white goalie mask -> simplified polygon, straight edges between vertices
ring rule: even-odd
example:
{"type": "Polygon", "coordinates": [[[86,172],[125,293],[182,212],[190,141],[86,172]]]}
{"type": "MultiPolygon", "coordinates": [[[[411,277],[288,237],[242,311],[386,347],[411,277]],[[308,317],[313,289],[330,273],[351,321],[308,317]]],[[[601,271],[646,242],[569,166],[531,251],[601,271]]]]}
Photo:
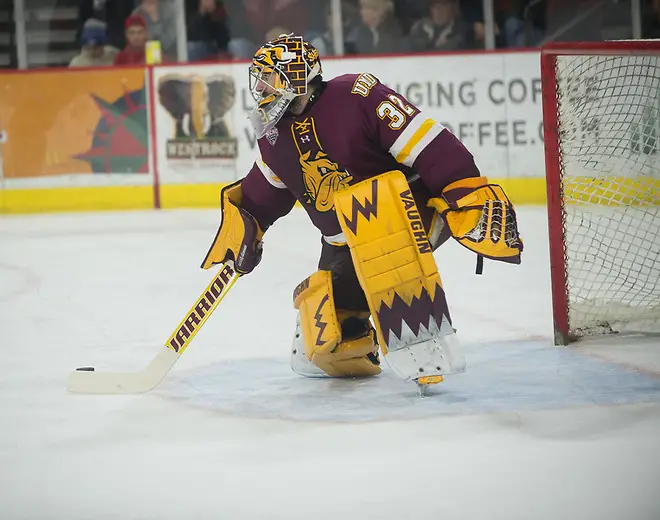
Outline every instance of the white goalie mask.
{"type": "Polygon", "coordinates": [[[249,69],[249,87],[256,104],[249,117],[257,138],[261,138],[277,124],[295,98],[307,94],[307,85],[312,79],[321,74],[321,66],[318,51],[300,36],[281,35],[259,49],[254,56],[249,69]]]}

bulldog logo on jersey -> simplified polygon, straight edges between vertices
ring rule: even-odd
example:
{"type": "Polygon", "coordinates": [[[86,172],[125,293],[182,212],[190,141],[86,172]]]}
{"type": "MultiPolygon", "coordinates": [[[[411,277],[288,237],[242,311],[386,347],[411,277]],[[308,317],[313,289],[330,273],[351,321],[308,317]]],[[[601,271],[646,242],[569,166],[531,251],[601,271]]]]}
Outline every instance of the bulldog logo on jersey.
{"type": "Polygon", "coordinates": [[[303,171],[303,177],[307,194],[314,203],[317,210],[321,212],[330,211],[334,206],[334,192],[347,186],[352,177],[349,173],[341,169],[339,165],[328,158],[328,156],[322,151],[318,151],[313,157],[311,150],[301,155],[299,160],[303,171]]]}
{"type": "Polygon", "coordinates": [[[309,117],[301,121],[294,122],[291,127],[293,136],[300,155],[299,161],[301,166],[308,203],[313,204],[318,212],[326,212],[334,209],[334,193],[349,186],[353,176],[329,157],[323,150],[317,135],[313,118],[309,117]]]}

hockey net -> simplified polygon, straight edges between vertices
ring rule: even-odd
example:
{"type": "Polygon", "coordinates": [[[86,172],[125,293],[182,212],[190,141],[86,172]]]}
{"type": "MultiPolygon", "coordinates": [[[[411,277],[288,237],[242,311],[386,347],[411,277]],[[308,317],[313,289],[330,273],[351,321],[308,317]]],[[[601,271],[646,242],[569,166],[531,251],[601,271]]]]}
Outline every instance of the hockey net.
{"type": "Polygon", "coordinates": [[[660,41],[626,41],[621,42],[553,44],[542,50],[542,71],[548,205],[555,342],[563,345],[584,336],[626,331],[660,332],[660,41]]]}

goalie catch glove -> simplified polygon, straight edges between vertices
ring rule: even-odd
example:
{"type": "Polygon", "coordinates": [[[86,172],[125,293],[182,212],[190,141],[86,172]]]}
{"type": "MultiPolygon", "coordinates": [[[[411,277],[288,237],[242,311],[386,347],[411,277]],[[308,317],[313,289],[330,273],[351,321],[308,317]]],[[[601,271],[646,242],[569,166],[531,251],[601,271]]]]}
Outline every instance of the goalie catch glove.
{"type": "Polygon", "coordinates": [[[520,264],[523,244],[519,235],[516,216],[514,208],[501,186],[489,183],[486,177],[473,177],[456,181],[448,185],[443,191],[441,197],[433,198],[428,201],[428,205],[438,211],[445,221],[453,237],[461,244],[479,255],[477,272],[480,272],[481,257],[517,264],[520,264]]]}
{"type": "Polygon", "coordinates": [[[201,266],[205,270],[214,265],[228,261],[233,261],[235,270],[241,274],[248,274],[258,265],[262,257],[262,242],[263,232],[255,218],[240,206],[242,199],[241,181],[225,186],[221,191],[221,202],[222,222],[214,240],[201,266]]]}

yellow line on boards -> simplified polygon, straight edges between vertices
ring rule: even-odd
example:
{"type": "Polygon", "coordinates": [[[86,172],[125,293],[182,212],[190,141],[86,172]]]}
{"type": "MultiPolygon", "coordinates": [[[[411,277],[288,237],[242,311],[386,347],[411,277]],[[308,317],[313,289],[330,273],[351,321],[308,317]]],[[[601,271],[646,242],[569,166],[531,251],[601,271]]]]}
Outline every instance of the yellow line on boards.
{"type": "Polygon", "coordinates": [[[153,185],[139,186],[74,187],[58,188],[19,189],[8,189],[0,190],[0,213],[29,213],[116,210],[141,209],[153,208],[153,185]]]}
{"type": "MultiPolygon", "coordinates": [[[[110,186],[108,187],[82,187],[23,189],[0,189],[0,213],[22,213],[90,211],[142,209],[150,209],[154,207],[153,186],[110,186]]],[[[226,183],[204,184],[160,185],[161,207],[165,209],[182,208],[220,208],[220,191],[226,183]]],[[[537,177],[508,179],[488,178],[491,182],[501,184],[514,204],[544,204],[546,199],[545,179],[537,177]]]]}

